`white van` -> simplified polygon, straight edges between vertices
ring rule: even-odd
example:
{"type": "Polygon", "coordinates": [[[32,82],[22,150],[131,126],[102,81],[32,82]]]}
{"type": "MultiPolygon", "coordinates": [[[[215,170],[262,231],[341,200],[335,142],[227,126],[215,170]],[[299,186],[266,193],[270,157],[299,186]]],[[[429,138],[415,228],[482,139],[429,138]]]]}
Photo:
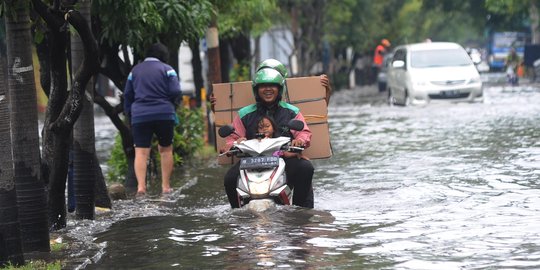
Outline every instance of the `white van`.
{"type": "Polygon", "coordinates": [[[387,75],[388,100],[390,104],[412,105],[417,104],[426,104],[434,100],[457,101],[470,101],[481,100],[483,93],[482,82],[479,74],[473,62],[463,47],[456,43],[444,42],[430,42],[405,45],[399,46],[394,49],[394,54],[387,75]]]}

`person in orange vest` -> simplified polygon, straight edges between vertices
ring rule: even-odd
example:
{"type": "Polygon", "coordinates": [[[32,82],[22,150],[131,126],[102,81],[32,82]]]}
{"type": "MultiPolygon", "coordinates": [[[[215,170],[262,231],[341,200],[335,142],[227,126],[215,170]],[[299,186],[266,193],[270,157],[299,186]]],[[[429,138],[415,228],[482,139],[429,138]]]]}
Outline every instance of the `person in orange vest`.
{"type": "Polygon", "coordinates": [[[374,52],[373,61],[373,78],[377,78],[377,76],[382,66],[383,62],[384,55],[388,52],[387,51],[391,44],[388,39],[382,39],[379,45],[377,45],[374,52]]]}

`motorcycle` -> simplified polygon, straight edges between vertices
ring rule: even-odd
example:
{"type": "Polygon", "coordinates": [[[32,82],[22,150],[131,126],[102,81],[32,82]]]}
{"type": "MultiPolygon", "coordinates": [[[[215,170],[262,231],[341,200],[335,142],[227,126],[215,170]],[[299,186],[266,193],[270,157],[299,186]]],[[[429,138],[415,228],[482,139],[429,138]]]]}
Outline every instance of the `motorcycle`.
{"type": "Polygon", "coordinates": [[[507,81],[510,85],[515,86],[517,86],[519,83],[519,79],[516,72],[517,67],[508,66],[506,71],[507,81]]]}
{"type": "MultiPolygon", "coordinates": [[[[292,205],[292,200],[293,192],[287,184],[285,169],[286,163],[280,155],[281,151],[285,151],[299,153],[303,151],[304,147],[296,147],[291,145],[292,137],[290,130],[300,131],[305,127],[302,121],[292,119],[288,124],[286,128],[282,128],[282,134],[287,136],[282,136],[275,138],[262,138],[260,133],[255,139],[245,140],[239,143],[235,143],[228,151],[219,155],[235,156],[240,159],[240,176],[238,179],[236,189],[239,197],[240,207],[247,207],[257,211],[261,211],[267,209],[273,205],[292,205]]],[[[222,126],[218,131],[219,135],[224,138],[232,134],[236,134],[234,128],[230,125],[222,126]]]]}

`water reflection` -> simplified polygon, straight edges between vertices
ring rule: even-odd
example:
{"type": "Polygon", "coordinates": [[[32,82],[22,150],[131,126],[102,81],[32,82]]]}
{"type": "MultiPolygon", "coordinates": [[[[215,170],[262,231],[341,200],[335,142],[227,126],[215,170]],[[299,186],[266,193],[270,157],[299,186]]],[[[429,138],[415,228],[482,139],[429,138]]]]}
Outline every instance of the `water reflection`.
{"type": "Polygon", "coordinates": [[[156,216],[128,219],[113,224],[109,230],[99,234],[93,242],[105,244],[105,248],[98,264],[88,265],[87,269],[127,268],[132,269],[160,269],[177,267],[183,268],[218,269],[251,269],[255,266],[266,267],[303,267],[307,265],[313,265],[313,261],[321,251],[314,249],[307,240],[340,230],[330,227],[321,227],[320,225],[332,226],[333,218],[329,213],[311,210],[292,208],[290,209],[278,209],[273,212],[254,213],[242,210],[234,211],[216,218],[212,218],[188,215],[178,216],[156,216]]]}

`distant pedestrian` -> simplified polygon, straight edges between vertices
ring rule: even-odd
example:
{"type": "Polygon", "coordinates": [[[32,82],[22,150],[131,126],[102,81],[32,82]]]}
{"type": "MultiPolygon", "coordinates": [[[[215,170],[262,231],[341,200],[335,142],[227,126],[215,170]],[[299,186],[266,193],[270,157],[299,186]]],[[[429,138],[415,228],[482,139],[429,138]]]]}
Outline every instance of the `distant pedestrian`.
{"type": "Polygon", "coordinates": [[[511,85],[518,85],[518,75],[517,77],[518,68],[520,64],[521,60],[515,49],[515,48],[512,47],[508,55],[505,60],[506,73],[508,81],[511,85]]]}
{"type": "Polygon", "coordinates": [[[373,80],[371,81],[374,81],[381,69],[383,64],[384,56],[388,51],[391,44],[389,40],[387,39],[382,39],[379,45],[377,45],[374,52],[372,68],[373,74],[372,78],[373,80]]]}
{"type": "Polygon", "coordinates": [[[176,118],[176,105],[181,93],[178,75],[172,67],[165,63],[168,58],[168,48],[160,43],[154,43],[146,52],[146,59],[134,67],[128,77],[124,93],[124,108],[126,115],[130,116],[135,150],[135,172],[138,184],[136,196],[144,196],[146,192],[146,183],[147,161],[150,155],[152,135],[156,135],[159,142],[158,147],[161,159],[162,194],[171,194],[170,179],[173,169],[173,149],[172,145],[176,118]]]}

